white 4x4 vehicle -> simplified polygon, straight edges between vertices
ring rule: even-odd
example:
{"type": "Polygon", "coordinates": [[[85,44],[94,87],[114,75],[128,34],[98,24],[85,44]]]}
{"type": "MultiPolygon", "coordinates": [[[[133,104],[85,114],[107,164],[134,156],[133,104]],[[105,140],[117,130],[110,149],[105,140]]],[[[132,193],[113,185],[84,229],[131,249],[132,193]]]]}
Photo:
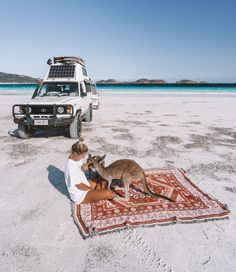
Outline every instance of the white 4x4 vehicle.
{"type": "Polygon", "coordinates": [[[67,129],[71,138],[78,138],[81,133],[81,121],[92,121],[92,102],[91,81],[87,74],[84,60],[77,57],[55,57],[53,62],[49,59],[47,63],[50,65],[49,69],[43,81],[36,89],[29,103],[25,104],[19,104],[13,105],[13,112],[14,122],[18,124],[18,133],[20,138],[30,138],[36,130],[47,128],[60,127],[67,129]]]}

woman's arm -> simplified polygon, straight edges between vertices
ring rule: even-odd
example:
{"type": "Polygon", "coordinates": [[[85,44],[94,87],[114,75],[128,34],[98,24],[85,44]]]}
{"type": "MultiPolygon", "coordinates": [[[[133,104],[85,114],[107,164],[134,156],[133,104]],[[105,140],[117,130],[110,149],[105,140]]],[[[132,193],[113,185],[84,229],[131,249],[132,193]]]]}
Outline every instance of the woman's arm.
{"type": "Polygon", "coordinates": [[[93,189],[91,186],[87,186],[87,185],[81,182],[81,183],[75,185],[77,188],[83,191],[87,191],[93,189]]]}
{"type": "Polygon", "coordinates": [[[88,168],[88,164],[87,163],[83,164],[82,168],[84,170],[82,171],[86,171],[90,168],[88,168]]]}

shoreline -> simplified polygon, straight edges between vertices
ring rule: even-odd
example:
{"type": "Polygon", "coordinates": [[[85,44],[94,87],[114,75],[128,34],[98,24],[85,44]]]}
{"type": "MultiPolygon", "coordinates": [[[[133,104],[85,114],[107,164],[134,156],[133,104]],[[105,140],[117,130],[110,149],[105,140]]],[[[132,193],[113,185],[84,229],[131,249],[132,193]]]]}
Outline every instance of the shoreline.
{"type": "MultiPolygon", "coordinates": [[[[151,91],[147,92],[145,91],[141,92],[135,91],[104,91],[98,90],[99,94],[100,97],[105,96],[120,96],[151,97],[229,97],[236,98],[236,92],[213,91],[209,92],[195,92],[191,91],[187,92],[175,91],[170,91],[166,92],[160,91],[151,91]]],[[[0,88],[0,96],[4,96],[6,95],[12,96],[14,95],[18,96],[28,95],[30,99],[32,95],[34,91],[35,90],[20,89],[22,90],[1,90],[0,88]]]]}

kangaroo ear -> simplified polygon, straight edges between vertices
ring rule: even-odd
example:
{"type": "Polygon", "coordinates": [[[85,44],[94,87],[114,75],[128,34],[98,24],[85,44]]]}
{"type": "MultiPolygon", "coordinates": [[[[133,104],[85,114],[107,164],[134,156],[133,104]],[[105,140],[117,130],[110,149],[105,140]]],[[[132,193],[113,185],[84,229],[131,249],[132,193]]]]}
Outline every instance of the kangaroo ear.
{"type": "Polygon", "coordinates": [[[104,162],[102,161],[104,160],[106,155],[103,156],[98,159],[98,163],[104,162]]]}
{"type": "Polygon", "coordinates": [[[89,156],[87,157],[91,158],[92,157],[90,153],[89,152],[89,156]]]}
{"type": "Polygon", "coordinates": [[[104,154],[101,158],[101,160],[104,160],[106,156],[106,154],[104,154]]]}

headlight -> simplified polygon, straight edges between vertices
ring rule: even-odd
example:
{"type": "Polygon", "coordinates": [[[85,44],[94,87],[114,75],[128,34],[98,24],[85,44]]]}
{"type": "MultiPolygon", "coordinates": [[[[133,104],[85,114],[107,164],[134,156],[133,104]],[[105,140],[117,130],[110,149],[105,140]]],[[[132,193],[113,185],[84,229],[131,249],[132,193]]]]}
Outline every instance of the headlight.
{"type": "Polygon", "coordinates": [[[71,105],[67,105],[66,108],[68,114],[72,114],[73,112],[73,107],[71,105]]]}
{"type": "Polygon", "coordinates": [[[27,106],[21,105],[17,106],[14,106],[14,113],[17,114],[25,114],[25,107],[27,106]]]}
{"type": "Polygon", "coordinates": [[[57,110],[57,112],[62,114],[65,110],[64,107],[58,107],[57,110]]]}

